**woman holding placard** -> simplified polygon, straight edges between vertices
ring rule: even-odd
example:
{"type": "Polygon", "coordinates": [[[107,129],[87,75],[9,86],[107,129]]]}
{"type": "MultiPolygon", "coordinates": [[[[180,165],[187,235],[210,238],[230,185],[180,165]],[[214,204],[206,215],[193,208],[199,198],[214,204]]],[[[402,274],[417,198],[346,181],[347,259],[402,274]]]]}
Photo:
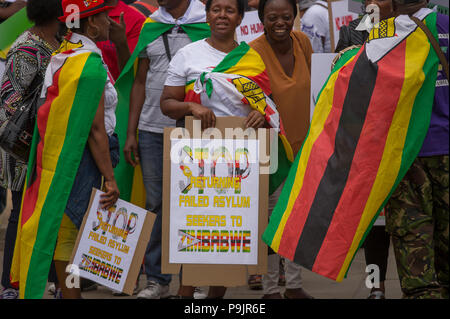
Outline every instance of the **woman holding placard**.
{"type": "MultiPolygon", "coordinates": [[[[244,42],[238,44],[235,40],[235,30],[241,23],[244,13],[244,2],[240,0],[207,0],[206,5],[207,21],[210,25],[211,31],[211,37],[188,45],[179,50],[171,62],[164,90],[161,99],[161,109],[164,114],[174,119],[181,120],[188,115],[201,119],[203,129],[215,126],[216,117],[227,116],[234,116],[245,117],[244,125],[248,128],[260,128],[267,124],[279,132],[280,139],[285,138],[275,105],[268,96],[271,94],[269,81],[264,63],[258,53],[244,42]],[[258,92],[261,99],[254,100],[249,96],[258,92]],[[246,90],[245,87],[252,87],[252,90],[246,90]]],[[[223,296],[224,290],[211,293],[211,289],[208,297],[213,298],[223,296]]],[[[293,156],[290,147],[285,153],[293,156]]],[[[180,289],[180,295],[184,294],[180,289]]]]}

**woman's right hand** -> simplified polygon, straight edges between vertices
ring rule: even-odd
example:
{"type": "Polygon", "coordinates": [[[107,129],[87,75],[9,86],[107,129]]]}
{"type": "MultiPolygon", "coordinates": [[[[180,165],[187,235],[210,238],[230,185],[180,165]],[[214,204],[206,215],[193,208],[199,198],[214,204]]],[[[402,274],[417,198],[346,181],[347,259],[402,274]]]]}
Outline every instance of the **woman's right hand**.
{"type": "Polygon", "coordinates": [[[111,207],[111,206],[115,204],[119,197],[120,193],[116,182],[115,179],[111,179],[113,180],[105,180],[104,185],[105,194],[101,194],[100,204],[102,205],[102,209],[107,209],[111,207]]]}
{"type": "Polygon", "coordinates": [[[200,104],[192,102],[190,102],[189,105],[189,109],[191,114],[195,117],[201,120],[202,128],[203,129],[204,129],[215,126],[216,118],[213,111],[210,109],[200,104]]]}
{"type": "Polygon", "coordinates": [[[134,167],[139,164],[139,160],[138,147],[136,136],[133,136],[129,134],[128,133],[124,148],[123,152],[124,152],[125,159],[128,163],[134,167]],[[134,156],[134,161],[133,159],[134,156]]]}

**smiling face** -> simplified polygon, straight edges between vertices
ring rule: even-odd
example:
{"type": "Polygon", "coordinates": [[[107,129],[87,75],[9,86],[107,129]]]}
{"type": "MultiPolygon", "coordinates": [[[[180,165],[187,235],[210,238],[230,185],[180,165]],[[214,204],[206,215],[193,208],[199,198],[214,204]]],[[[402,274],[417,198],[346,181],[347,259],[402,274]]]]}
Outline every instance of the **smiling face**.
{"type": "Polygon", "coordinates": [[[264,19],[263,23],[265,28],[266,34],[270,41],[276,42],[280,42],[287,41],[290,37],[290,33],[293,27],[294,23],[294,11],[292,5],[286,0],[269,0],[266,5],[264,9],[264,19]]]}
{"type": "Polygon", "coordinates": [[[242,16],[239,12],[237,2],[236,0],[212,0],[211,5],[209,9],[206,13],[206,21],[210,24],[211,32],[213,35],[228,36],[234,35],[235,30],[240,24],[242,20],[242,16]]]}

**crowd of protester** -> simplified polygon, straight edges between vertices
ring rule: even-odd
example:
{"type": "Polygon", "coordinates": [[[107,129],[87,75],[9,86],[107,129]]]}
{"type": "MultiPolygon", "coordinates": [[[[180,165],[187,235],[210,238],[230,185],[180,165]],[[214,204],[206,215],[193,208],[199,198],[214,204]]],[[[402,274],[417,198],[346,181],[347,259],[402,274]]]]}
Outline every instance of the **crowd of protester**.
{"type": "MultiPolygon", "coordinates": [[[[225,59],[228,54],[241,45],[236,40],[236,28],[240,25],[246,10],[257,9],[259,18],[264,26],[264,34],[249,44],[266,66],[269,83],[263,83],[260,87],[269,87],[294,155],[299,152],[308,132],[310,122],[311,54],[338,52],[363,45],[371,31],[357,28],[362,19],[357,19],[341,29],[336,49],[331,48],[327,2],[318,0],[144,0],[138,1],[96,0],[94,10],[80,10],[80,26],[66,29],[67,7],[74,4],[81,6],[83,0],[22,0],[4,2],[0,0],[0,24],[25,6],[33,26],[22,34],[11,47],[0,71],[0,128],[18,111],[30,93],[51,83],[51,77],[60,65],[61,51],[57,50],[69,42],[82,43],[83,49],[100,55],[106,76],[105,84],[100,93],[100,104],[92,98],[93,120],[86,132],[86,142],[78,150],[82,156],[58,230],[53,259],[47,281],[55,283],[54,296],[66,298],[80,298],[83,287],[70,289],[60,284],[66,281],[66,270],[90,197],[92,187],[100,188],[103,182],[105,193],[102,203],[107,209],[121,196],[113,172],[122,151],[125,159],[132,167],[140,164],[146,193],[145,208],[157,215],[143,261],[143,272],[148,280],[146,286],[136,292],[137,298],[148,299],[168,298],[172,276],[161,272],[163,137],[164,128],[182,126],[184,117],[191,115],[202,120],[202,128],[214,127],[217,116],[244,116],[246,127],[260,128],[267,124],[264,114],[244,104],[229,108],[213,90],[209,105],[186,99],[186,83],[197,78],[225,59]],[[137,47],[143,25],[150,15],[157,22],[176,25],[139,49],[135,78],[130,95],[128,126],[124,149],[120,150],[115,127],[118,96],[114,84],[137,47]],[[193,23],[209,23],[210,35],[194,42],[183,26],[193,23]],[[294,27],[296,16],[300,16],[300,30],[294,27]]],[[[374,226],[364,244],[366,264],[378,264],[381,270],[380,287],[372,289],[369,299],[384,299],[389,246],[392,237],[404,297],[448,298],[448,217],[449,213],[448,186],[448,145],[433,140],[434,149],[424,149],[387,206],[387,226],[374,226]],[[411,263],[412,256],[420,260],[411,263]]],[[[0,299],[14,299],[19,297],[18,288],[10,283],[10,273],[28,165],[0,148],[0,212],[5,209],[8,189],[12,195],[12,206],[6,231],[1,282],[3,289],[0,299]]],[[[269,250],[267,274],[249,276],[249,288],[263,290],[263,299],[313,299],[303,288],[301,266],[269,250]],[[287,287],[282,295],[280,282],[287,287]]],[[[408,9],[409,14],[428,4],[424,0],[366,0],[364,5],[375,4],[380,7],[381,20],[396,16],[408,9]]],[[[432,120],[433,130],[448,130],[448,94],[447,101],[440,99],[433,110],[439,120],[432,120]]],[[[196,287],[180,285],[176,298],[192,298],[200,296],[196,287]]],[[[224,298],[226,287],[210,287],[205,298],[224,298]]],[[[447,34],[446,42],[440,46],[448,48],[448,17],[437,21],[439,33],[447,34]]],[[[284,183],[269,198],[269,217],[277,202],[284,183]]],[[[36,120],[41,122],[43,114],[37,113],[36,120]]],[[[94,285],[86,282],[85,287],[94,285]]]]}

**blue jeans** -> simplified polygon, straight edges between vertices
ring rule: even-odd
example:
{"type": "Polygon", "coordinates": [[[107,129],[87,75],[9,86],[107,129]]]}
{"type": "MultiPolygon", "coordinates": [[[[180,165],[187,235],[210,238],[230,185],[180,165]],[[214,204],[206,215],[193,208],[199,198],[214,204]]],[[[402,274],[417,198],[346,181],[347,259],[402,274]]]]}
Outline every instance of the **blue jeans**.
{"type": "Polygon", "coordinates": [[[162,226],[162,184],[163,162],[163,134],[144,131],[139,130],[139,143],[138,143],[140,162],[142,168],[143,180],[146,191],[146,209],[157,215],[154,224],[150,240],[147,247],[144,260],[145,270],[148,281],[154,281],[162,285],[168,285],[171,280],[171,274],[161,274],[161,248],[162,226]]]}
{"type": "MultiPolygon", "coordinates": [[[[85,214],[89,205],[90,198],[93,187],[100,189],[101,185],[102,176],[97,166],[87,143],[86,144],[83,155],[81,159],[66,207],[65,212],[78,229],[80,228],[85,214]]],[[[114,134],[108,138],[109,142],[110,156],[113,168],[118,164],[120,156],[118,136],[114,134]]]]}

